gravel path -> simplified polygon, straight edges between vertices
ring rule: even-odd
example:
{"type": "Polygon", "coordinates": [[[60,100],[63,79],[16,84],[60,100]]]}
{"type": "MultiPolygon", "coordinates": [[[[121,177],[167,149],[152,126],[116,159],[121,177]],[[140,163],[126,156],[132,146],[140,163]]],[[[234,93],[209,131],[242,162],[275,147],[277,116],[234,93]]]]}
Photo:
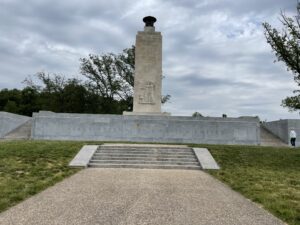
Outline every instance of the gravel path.
{"type": "Polygon", "coordinates": [[[152,225],[184,225],[236,225],[270,225],[283,224],[282,222],[267,212],[202,171],[174,170],[119,169],[85,169],[37,195],[0,214],[0,225],[7,225],[82,225],[139,225],[143,224],[152,225]]]}

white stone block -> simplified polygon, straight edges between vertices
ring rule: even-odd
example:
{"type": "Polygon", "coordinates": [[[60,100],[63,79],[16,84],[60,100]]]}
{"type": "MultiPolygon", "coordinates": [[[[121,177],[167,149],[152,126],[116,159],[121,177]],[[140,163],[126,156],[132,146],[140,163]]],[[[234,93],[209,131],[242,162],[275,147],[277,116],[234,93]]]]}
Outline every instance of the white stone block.
{"type": "Polygon", "coordinates": [[[193,148],[194,151],[197,158],[200,163],[202,168],[205,169],[220,169],[220,168],[216,162],[213,157],[208,150],[209,149],[203,148],[193,148]]]}
{"type": "Polygon", "coordinates": [[[96,151],[98,147],[98,145],[84,145],[74,158],[69,164],[69,166],[76,167],[87,167],[88,164],[90,160],[96,151]]]}

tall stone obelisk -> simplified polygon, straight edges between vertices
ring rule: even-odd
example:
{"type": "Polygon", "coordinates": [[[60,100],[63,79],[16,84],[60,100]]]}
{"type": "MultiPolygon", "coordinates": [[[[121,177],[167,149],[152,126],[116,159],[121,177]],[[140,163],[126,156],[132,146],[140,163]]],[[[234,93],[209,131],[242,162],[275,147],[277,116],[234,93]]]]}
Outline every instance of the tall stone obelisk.
{"type": "Polygon", "coordinates": [[[136,36],[135,61],[134,89],[133,113],[126,112],[123,114],[132,115],[161,115],[161,100],[162,78],[162,37],[161,33],[155,31],[154,23],[156,22],[156,17],[148,16],[142,19],[145,23],[144,31],[139,31],[136,36]]]}

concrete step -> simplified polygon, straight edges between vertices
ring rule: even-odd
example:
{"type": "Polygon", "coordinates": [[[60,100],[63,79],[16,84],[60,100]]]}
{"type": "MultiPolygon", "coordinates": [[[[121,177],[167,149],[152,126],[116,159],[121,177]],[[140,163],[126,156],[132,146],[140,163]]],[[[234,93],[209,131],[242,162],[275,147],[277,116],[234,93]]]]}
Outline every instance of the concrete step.
{"type": "Polygon", "coordinates": [[[100,156],[117,157],[138,157],[136,156],[143,157],[170,157],[183,158],[194,157],[194,155],[190,154],[150,154],[137,154],[127,153],[123,152],[125,153],[115,153],[117,154],[111,153],[95,153],[94,156],[100,156]]]}
{"type": "Polygon", "coordinates": [[[92,160],[140,160],[157,161],[176,161],[180,160],[181,161],[194,162],[198,162],[198,160],[196,158],[192,157],[181,158],[175,157],[160,157],[162,156],[154,157],[119,157],[101,156],[94,156],[93,155],[92,160]]]}
{"type": "Polygon", "coordinates": [[[130,152],[172,152],[170,153],[177,152],[183,152],[181,153],[188,152],[194,152],[190,149],[153,149],[155,148],[149,149],[145,149],[147,148],[141,149],[110,149],[103,148],[101,149],[97,149],[97,152],[125,152],[123,151],[130,152]]]}
{"type": "Polygon", "coordinates": [[[140,168],[163,169],[201,169],[201,166],[192,149],[187,147],[183,147],[181,148],[169,146],[167,147],[161,147],[157,146],[153,147],[149,146],[107,146],[103,145],[105,146],[100,146],[94,154],[89,163],[89,167],[114,168],[140,168]]]}
{"type": "Polygon", "coordinates": [[[156,160],[158,161],[138,160],[125,160],[127,161],[121,160],[96,160],[92,159],[90,162],[90,163],[95,164],[99,163],[104,164],[121,164],[125,165],[136,164],[142,164],[165,165],[199,165],[199,162],[195,162],[179,161],[162,161],[156,160]]]}
{"type": "Polygon", "coordinates": [[[170,155],[168,154],[185,155],[194,155],[194,153],[192,152],[166,152],[150,151],[127,151],[123,150],[125,151],[96,151],[95,154],[126,154],[157,154],[170,155]]]}
{"type": "Polygon", "coordinates": [[[25,140],[30,139],[31,135],[32,120],[30,118],[30,120],[26,122],[20,126],[10,132],[3,137],[3,139],[12,140],[25,140]]]}
{"type": "Polygon", "coordinates": [[[133,150],[152,150],[150,149],[159,150],[166,151],[170,150],[179,151],[189,151],[192,149],[185,147],[187,148],[165,148],[149,147],[143,147],[139,148],[141,147],[124,148],[109,148],[104,146],[104,147],[99,146],[98,149],[99,150],[107,149],[108,150],[130,150],[128,149],[133,150]]]}
{"type": "Polygon", "coordinates": [[[160,150],[154,149],[144,150],[146,149],[138,150],[131,150],[133,149],[127,150],[126,149],[120,150],[114,150],[108,149],[110,150],[104,149],[103,149],[95,151],[98,153],[121,153],[125,152],[130,153],[162,153],[170,153],[187,154],[192,154],[194,153],[190,150],[160,150]]]}
{"type": "Polygon", "coordinates": [[[200,170],[201,168],[200,166],[192,165],[166,165],[148,164],[103,164],[93,163],[89,163],[89,167],[106,168],[129,168],[148,169],[177,169],[196,170],[200,170]]]}
{"type": "Polygon", "coordinates": [[[139,149],[137,150],[144,149],[185,149],[190,150],[190,148],[185,146],[172,146],[168,145],[166,146],[158,145],[160,146],[154,145],[156,146],[152,145],[148,144],[150,145],[142,146],[135,146],[131,145],[127,146],[128,145],[120,146],[101,145],[97,148],[100,149],[139,149]]]}

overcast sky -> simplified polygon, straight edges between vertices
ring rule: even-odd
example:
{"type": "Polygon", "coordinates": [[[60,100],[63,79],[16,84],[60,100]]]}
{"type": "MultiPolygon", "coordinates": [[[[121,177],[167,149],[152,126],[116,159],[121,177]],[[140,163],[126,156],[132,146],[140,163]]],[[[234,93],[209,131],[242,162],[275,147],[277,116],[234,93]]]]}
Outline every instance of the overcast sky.
{"type": "Polygon", "coordinates": [[[22,81],[28,76],[40,71],[63,74],[68,77],[84,78],[79,74],[79,58],[85,57],[90,53],[100,54],[110,52],[118,53],[134,44],[137,31],[143,29],[142,17],[150,15],[155,16],[158,20],[155,24],[157,31],[161,31],[163,36],[163,73],[166,78],[163,81],[163,93],[172,95],[171,101],[163,107],[164,111],[170,112],[174,115],[192,115],[196,110],[205,116],[220,116],[224,113],[230,117],[258,115],[263,120],[272,120],[288,118],[299,118],[299,113],[291,113],[286,109],[280,106],[282,99],[293,94],[292,91],[297,88],[292,75],[282,63],[273,63],[275,57],[265,40],[261,23],[266,21],[278,28],[282,24],[278,21],[280,10],[284,10],[287,14],[292,15],[296,14],[296,0],[145,0],[141,1],[129,0],[8,0],[0,0],[0,88],[23,88],[22,81]]]}

